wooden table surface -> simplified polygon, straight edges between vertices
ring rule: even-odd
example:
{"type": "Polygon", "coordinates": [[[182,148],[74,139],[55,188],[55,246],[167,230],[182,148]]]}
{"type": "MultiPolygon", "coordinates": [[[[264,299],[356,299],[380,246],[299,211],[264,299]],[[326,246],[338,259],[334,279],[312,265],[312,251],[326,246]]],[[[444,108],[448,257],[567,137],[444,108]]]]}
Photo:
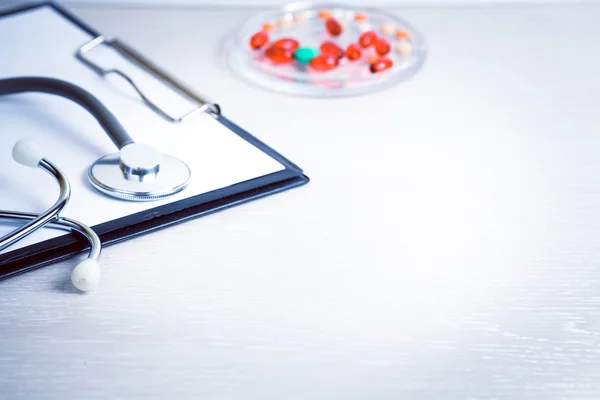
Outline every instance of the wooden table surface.
{"type": "Polygon", "coordinates": [[[402,85],[363,97],[331,100],[298,98],[261,90],[232,75],[219,56],[225,34],[255,10],[77,7],[72,10],[99,30],[124,39],[201,92],[220,103],[226,115],[303,167],[312,180],[309,185],[107,248],[103,254],[103,284],[97,292],[83,295],[72,290],[69,278],[74,259],[0,283],[0,399],[346,399],[535,400],[600,398],[600,56],[600,5],[408,9],[396,11],[426,34],[430,55],[421,73],[402,85]]]}

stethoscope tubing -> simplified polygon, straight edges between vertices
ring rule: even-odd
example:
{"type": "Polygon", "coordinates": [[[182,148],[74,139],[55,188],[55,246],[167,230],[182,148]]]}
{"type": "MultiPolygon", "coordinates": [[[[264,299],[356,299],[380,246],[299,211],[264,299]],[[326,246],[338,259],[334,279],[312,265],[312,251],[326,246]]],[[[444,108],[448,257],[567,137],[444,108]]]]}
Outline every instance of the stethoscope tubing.
{"type": "MultiPolygon", "coordinates": [[[[49,221],[45,226],[65,230],[71,230],[79,233],[87,239],[90,244],[90,249],[88,258],[97,260],[100,256],[101,250],[101,242],[99,237],[96,232],[81,222],[71,219],[59,216],[57,219],[49,221]]],[[[34,213],[0,210],[0,219],[8,219],[16,221],[30,221],[35,219],[39,216],[34,213]]]]}
{"type": "Polygon", "coordinates": [[[70,198],[71,190],[70,184],[64,173],[54,164],[49,160],[42,158],[37,166],[53,176],[58,183],[60,188],[60,193],[58,198],[54,205],[44,212],[38,215],[34,215],[28,223],[18,228],[6,235],[0,238],[0,252],[18,241],[26,237],[50,222],[57,219],[60,212],[65,206],[70,198]]]}
{"type": "MultiPolygon", "coordinates": [[[[60,212],[66,206],[71,194],[71,186],[64,173],[54,164],[43,156],[42,151],[26,139],[21,139],[13,149],[13,158],[24,166],[41,168],[55,178],[59,185],[60,193],[55,203],[47,210],[40,214],[19,211],[5,210],[0,210],[0,219],[8,219],[14,221],[25,221],[25,224],[8,233],[0,238],[0,252],[45,226],[75,231],[86,237],[90,244],[90,249],[88,258],[77,265],[72,271],[71,279],[75,287],[83,291],[88,291],[97,287],[101,275],[98,261],[101,251],[101,242],[98,236],[91,228],[80,222],[60,216],[60,212]]],[[[135,143],[118,120],[101,101],[85,90],[68,82],[52,78],[32,76],[15,78],[0,79],[0,95],[11,95],[29,92],[36,92],[57,95],[75,102],[92,114],[119,150],[135,143]]]]}
{"type": "Polygon", "coordinates": [[[45,77],[19,77],[17,78],[0,79],[0,95],[9,95],[30,92],[36,92],[57,95],[75,102],[92,114],[96,119],[116,146],[120,149],[129,144],[134,143],[134,141],[119,121],[103,103],[89,92],[71,83],[57,79],[45,77]]]}

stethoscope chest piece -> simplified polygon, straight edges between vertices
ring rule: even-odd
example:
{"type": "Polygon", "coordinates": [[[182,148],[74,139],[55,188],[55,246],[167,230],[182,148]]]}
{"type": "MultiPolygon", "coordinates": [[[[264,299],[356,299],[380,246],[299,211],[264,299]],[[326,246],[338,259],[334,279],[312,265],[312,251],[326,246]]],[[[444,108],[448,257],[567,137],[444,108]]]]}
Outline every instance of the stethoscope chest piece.
{"type": "MultiPolygon", "coordinates": [[[[88,171],[88,177],[93,187],[105,194],[116,198],[133,201],[149,201],[163,198],[178,193],[188,186],[191,176],[190,168],[182,161],[175,157],[163,154],[152,147],[134,142],[125,129],[111,112],[95,97],[85,90],[70,83],[51,78],[35,77],[14,78],[0,79],[0,95],[34,92],[53,94],[69,99],[79,104],[93,115],[120,152],[104,156],[92,164],[88,171]]],[[[29,139],[22,139],[14,145],[12,153],[16,162],[28,167],[39,168],[50,174],[58,183],[60,190],[59,199],[49,208],[41,214],[7,210],[0,210],[0,220],[5,219],[24,221],[22,225],[7,234],[0,236],[0,252],[41,228],[47,226],[56,227],[80,233],[90,242],[89,257],[83,261],[73,270],[71,278],[74,285],[82,291],[89,291],[98,286],[100,279],[100,267],[98,261],[102,246],[100,238],[94,229],[76,220],[63,217],[60,213],[67,204],[71,193],[71,187],[68,179],[60,169],[43,155],[43,150],[29,139]]]]}
{"type": "Polygon", "coordinates": [[[148,145],[133,143],[123,147],[119,153],[109,154],[97,160],[89,169],[89,178],[92,185],[98,190],[110,196],[131,201],[151,201],[172,195],[186,188],[191,178],[191,172],[187,164],[175,157],[163,154],[148,145]]]}

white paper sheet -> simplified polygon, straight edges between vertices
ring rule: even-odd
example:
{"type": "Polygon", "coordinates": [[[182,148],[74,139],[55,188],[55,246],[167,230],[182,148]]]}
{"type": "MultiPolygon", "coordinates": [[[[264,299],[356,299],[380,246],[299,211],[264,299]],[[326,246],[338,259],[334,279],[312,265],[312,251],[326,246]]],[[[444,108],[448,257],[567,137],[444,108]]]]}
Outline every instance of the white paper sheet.
{"type": "MultiPolygon", "coordinates": [[[[155,202],[137,203],[113,199],[94,190],[87,181],[87,170],[94,161],[105,154],[117,152],[116,148],[92,116],[75,103],[52,95],[31,93],[0,97],[0,209],[40,212],[46,209],[56,200],[58,189],[55,180],[41,170],[24,167],[14,161],[11,155],[12,145],[22,137],[33,138],[45,151],[46,157],[56,163],[68,176],[72,185],[72,198],[62,215],[79,220],[91,226],[282,170],[284,166],[224,127],[213,118],[205,114],[200,114],[180,124],[169,123],[146,107],[126,84],[118,78],[106,81],[74,57],[75,50],[93,38],[48,6],[0,19],[0,77],[45,76],[59,78],[81,86],[99,98],[117,117],[137,142],[150,144],[165,153],[174,155],[185,161],[192,169],[192,181],[186,190],[170,198],[155,202]]],[[[122,59],[117,53],[106,49],[94,50],[93,57],[100,63],[124,69],[153,98],[160,98],[162,104],[168,104],[174,114],[189,110],[190,104],[181,104],[180,96],[173,97],[173,92],[141,70],[122,59]]],[[[61,235],[60,231],[42,229],[6,251],[61,235]]],[[[14,225],[5,225],[0,222],[0,236],[14,229],[14,225]]]]}

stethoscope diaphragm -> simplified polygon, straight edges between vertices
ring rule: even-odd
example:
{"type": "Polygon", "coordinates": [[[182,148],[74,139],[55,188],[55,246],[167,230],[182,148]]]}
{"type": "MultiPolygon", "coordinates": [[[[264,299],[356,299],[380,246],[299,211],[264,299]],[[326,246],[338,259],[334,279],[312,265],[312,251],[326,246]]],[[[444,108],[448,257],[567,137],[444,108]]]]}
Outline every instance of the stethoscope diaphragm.
{"type": "Polygon", "coordinates": [[[96,189],[109,196],[132,201],[150,201],[163,198],[179,192],[188,186],[191,176],[191,171],[185,162],[175,157],[160,153],[151,147],[142,144],[132,143],[122,148],[120,152],[107,155],[102,157],[92,164],[88,171],[89,180],[96,189]]]}

